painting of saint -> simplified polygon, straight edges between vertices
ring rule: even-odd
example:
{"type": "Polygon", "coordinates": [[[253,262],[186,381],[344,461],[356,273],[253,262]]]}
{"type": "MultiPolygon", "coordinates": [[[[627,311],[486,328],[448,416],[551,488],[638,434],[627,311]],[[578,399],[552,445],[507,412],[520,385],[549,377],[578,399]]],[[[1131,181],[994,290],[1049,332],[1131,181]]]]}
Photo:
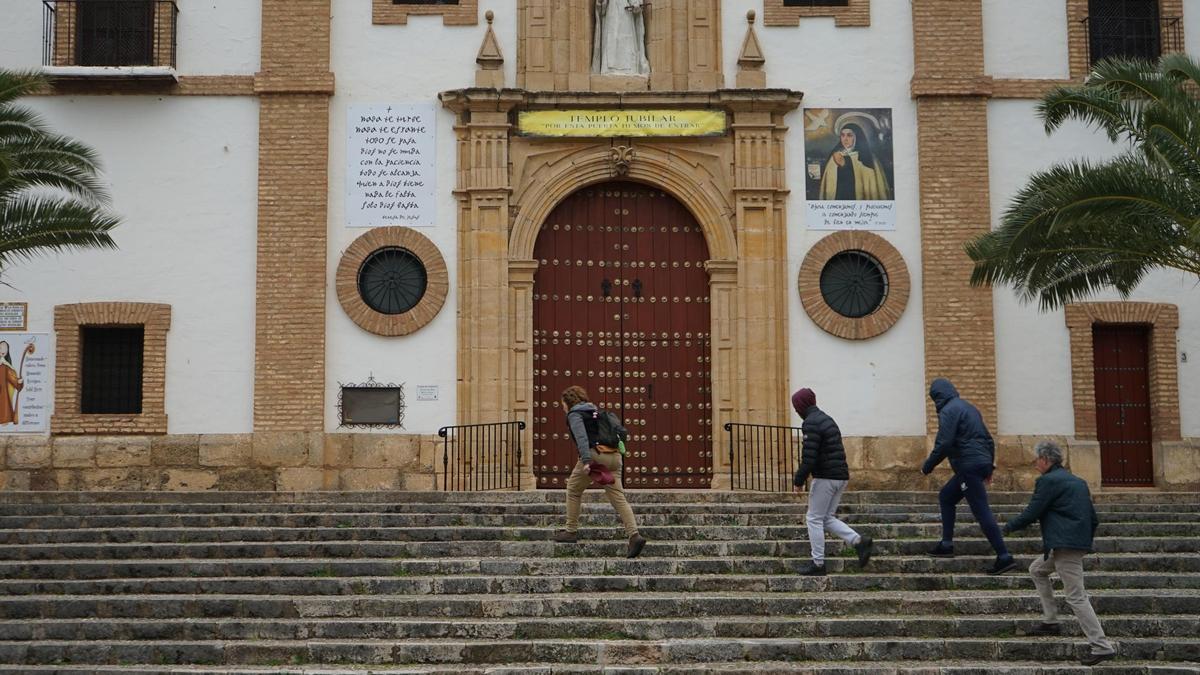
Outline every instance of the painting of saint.
{"type": "Polygon", "coordinates": [[[891,126],[891,111],[884,109],[811,109],[805,111],[805,125],[807,177],[807,196],[809,200],[834,201],[885,201],[894,199],[891,176],[893,169],[891,126]]]}
{"type": "Polygon", "coordinates": [[[6,341],[0,341],[0,388],[3,392],[3,399],[0,403],[0,425],[17,424],[18,420],[16,405],[16,393],[24,388],[24,382],[13,366],[10,351],[10,344],[6,341]]]}

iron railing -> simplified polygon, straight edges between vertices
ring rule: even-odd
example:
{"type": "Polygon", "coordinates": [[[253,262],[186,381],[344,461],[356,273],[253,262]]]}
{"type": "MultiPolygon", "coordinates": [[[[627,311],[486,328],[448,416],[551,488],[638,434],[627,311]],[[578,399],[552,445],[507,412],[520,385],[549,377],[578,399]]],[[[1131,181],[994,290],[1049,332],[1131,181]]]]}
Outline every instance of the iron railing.
{"type": "Polygon", "coordinates": [[[1178,17],[1157,18],[1137,17],[1089,17],[1082,19],[1086,36],[1087,62],[1090,66],[1107,57],[1137,57],[1154,60],[1165,54],[1180,52],[1183,46],[1182,20],[1178,17]]]}
{"type": "Polygon", "coordinates": [[[731,489],[770,492],[791,492],[793,477],[798,467],[803,443],[802,429],[797,427],[732,423],[727,423],[723,426],[728,436],[731,489]]]}
{"type": "Polygon", "coordinates": [[[178,9],[175,0],[43,0],[43,66],[135,66],[176,67],[178,9]]]}
{"type": "Polygon", "coordinates": [[[526,424],[522,421],[440,427],[438,434],[443,439],[442,478],[442,489],[446,491],[520,490],[522,452],[521,441],[526,424]]]}

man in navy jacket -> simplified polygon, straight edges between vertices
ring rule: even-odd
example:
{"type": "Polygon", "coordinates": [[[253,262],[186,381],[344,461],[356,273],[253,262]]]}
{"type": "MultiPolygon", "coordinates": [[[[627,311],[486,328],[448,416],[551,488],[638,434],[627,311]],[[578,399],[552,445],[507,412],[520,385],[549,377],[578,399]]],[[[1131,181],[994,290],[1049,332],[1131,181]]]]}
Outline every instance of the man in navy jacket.
{"type": "Polygon", "coordinates": [[[994,467],[994,442],[977,408],[959,396],[958,392],[950,381],[940,378],[933,381],[929,392],[938,413],[938,431],[931,454],[923,464],[922,473],[928,476],[943,459],[948,459],[954,474],[941,490],[939,496],[943,532],[941,541],[928,554],[935,557],[954,557],[953,542],[957,505],[965,497],[977,522],[997,555],[995,562],[986,572],[995,576],[1016,568],[1016,563],[1006,547],[1000,529],[990,508],[986,487],[990,483],[994,467]]]}
{"type": "Polygon", "coordinates": [[[1021,530],[1036,520],[1040,523],[1044,555],[1033,562],[1029,570],[1039,594],[1043,609],[1043,621],[1028,631],[1029,635],[1057,635],[1061,632],[1050,574],[1057,571],[1063,583],[1065,597],[1089,642],[1091,653],[1080,661],[1090,666],[1115,657],[1115,648],[1108,642],[1084,588],[1082,561],[1084,555],[1092,550],[1094,534],[1099,524],[1086,482],[1072,474],[1062,466],[1063,453],[1060,447],[1051,441],[1041,441],[1035,446],[1036,466],[1041,475],[1036,481],[1034,493],[1027,508],[1004,526],[1005,533],[1021,530]]]}

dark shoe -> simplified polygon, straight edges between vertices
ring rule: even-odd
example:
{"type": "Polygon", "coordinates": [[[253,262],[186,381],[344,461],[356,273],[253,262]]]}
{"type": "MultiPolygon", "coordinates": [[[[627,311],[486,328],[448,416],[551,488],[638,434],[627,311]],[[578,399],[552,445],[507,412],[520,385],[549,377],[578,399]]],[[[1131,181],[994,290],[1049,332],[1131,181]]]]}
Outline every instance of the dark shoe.
{"type": "Polygon", "coordinates": [[[869,562],[873,552],[873,541],[871,537],[867,536],[861,536],[859,541],[854,547],[858,556],[858,561],[860,568],[865,567],[869,562]]]}
{"type": "Polygon", "coordinates": [[[553,541],[560,543],[578,543],[578,533],[565,530],[559,530],[554,533],[553,541]]]}
{"type": "Polygon", "coordinates": [[[992,575],[999,575],[1017,568],[1017,563],[1014,558],[1010,557],[1006,558],[998,558],[991,568],[986,569],[987,574],[992,575]]]}
{"type": "Polygon", "coordinates": [[[1059,636],[1062,632],[1060,623],[1050,623],[1040,622],[1025,630],[1026,636],[1059,636]]]}
{"type": "Polygon", "coordinates": [[[955,557],[953,546],[947,546],[940,542],[932,549],[927,552],[927,554],[932,557],[939,558],[951,558],[955,557]]]}
{"type": "Polygon", "coordinates": [[[1108,653],[1100,654],[1090,654],[1084,657],[1080,661],[1081,664],[1087,666],[1094,666],[1104,661],[1114,659],[1116,656],[1116,651],[1108,653]]]}
{"type": "Polygon", "coordinates": [[[802,576],[826,576],[826,565],[818,565],[813,562],[809,562],[798,570],[797,573],[802,576]]]}
{"type": "Polygon", "coordinates": [[[646,544],[646,539],[639,534],[634,534],[629,540],[627,550],[627,558],[633,559],[638,557],[646,544]]]}

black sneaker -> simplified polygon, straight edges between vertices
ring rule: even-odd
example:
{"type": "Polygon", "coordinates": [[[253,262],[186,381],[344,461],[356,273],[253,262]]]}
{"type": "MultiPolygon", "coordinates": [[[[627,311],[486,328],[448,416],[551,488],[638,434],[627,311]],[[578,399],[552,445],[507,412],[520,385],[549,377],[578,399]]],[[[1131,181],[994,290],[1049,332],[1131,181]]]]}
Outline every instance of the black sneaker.
{"type": "Polygon", "coordinates": [[[999,575],[1017,568],[1017,563],[1014,558],[1009,557],[1005,559],[997,558],[997,559],[993,566],[986,570],[987,574],[992,575],[999,575]]]}
{"type": "Polygon", "coordinates": [[[639,534],[634,534],[629,540],[627,550],[627,558],[633,559],[638,557],[646,544],[647,540],[639,534]]]}
{"type": "Polygon", "coordinates": [[[559,530],[554,533],[553,541],[560,543],[578,543],[578,533],[566,530],[559,530]]]}
{"type": "Polygon", "coordinates": [[[1062,632],[1060,623],[1050,623],[1040,622],[1025,630],[1026,636],[1059,636],[1062,632]]]}
{"type": "Polygon", "coordinates": [[[1115,651],[1113,652],[1098,654],[1092,653],[1084,657],[1080,661],[1081,664],[1087,666],[1094,666],[1104,661],[1113,659],[1117,656],[1115,651]]]}
{"type": "Polygon", "coordinates": [[[858,556],[858,561],[860,568],[865,567],[869,562],[873,552],[873,541],[871,537],[867,536],[861,536],[859,541],[854,547],[858,556]]]}
{"type": "Polygon", "coordinates": [[[937,558],[953,558],[955,557],[953,545],[947,546],[940,542],[935,547],[927,552],[929,556],[937,558]]]}
{"type": "Polygon", "coordinates": [[[809,562],[798,570],[796,574],[803,576],[826,576],[826,566],[822,564],[820,565],[813,562],[809,562]]]}

